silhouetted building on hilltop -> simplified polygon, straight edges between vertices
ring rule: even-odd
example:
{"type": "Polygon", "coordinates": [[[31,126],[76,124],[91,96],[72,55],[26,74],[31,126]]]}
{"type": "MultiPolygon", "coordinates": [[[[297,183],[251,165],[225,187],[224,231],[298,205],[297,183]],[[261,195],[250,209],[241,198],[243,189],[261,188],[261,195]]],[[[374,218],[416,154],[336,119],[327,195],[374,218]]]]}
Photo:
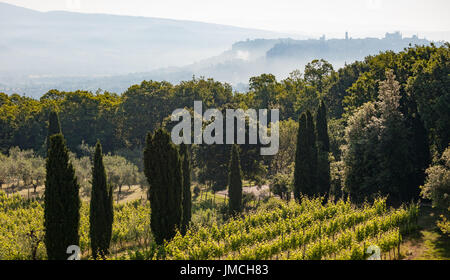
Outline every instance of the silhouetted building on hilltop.
{"type": "Polygon", "coordinates": [[[390,40],[402,40],[402,35],[398,30],[397,32],[391,33],[386,33],[385,35],[385,39],[390,40]]]}

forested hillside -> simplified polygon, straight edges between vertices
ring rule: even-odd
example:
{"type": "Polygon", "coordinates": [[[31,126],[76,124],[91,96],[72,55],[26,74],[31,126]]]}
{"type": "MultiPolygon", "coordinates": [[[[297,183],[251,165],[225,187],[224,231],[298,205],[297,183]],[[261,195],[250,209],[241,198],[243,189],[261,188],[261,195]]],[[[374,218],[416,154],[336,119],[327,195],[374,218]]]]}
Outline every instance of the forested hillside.
{"type": "Polygon", "coordinates": [[[141,72],[163,67],[184,65],[209,57],[226,49],[234,42],[251,38],[272,38],[282,36],[282,34],[268,31],[192,21],[102,14],[90,14],[62,11],[42,12],[0,2],[0,24],[2,39],[0,43],[2,64],[0,68],[2,82],[11,82],[7,77],[19,80],[29,75],[49,77],[60,76],[93,76],[141,72]],[[59,61],[65,61],[65,66],[61,65],[59,61]]]}
{"type": "Polygon", "coordinates": [[[0,186],[7,194],[0,193],[0,215],[7,215],[2,223],[13,224],[22,235],[16,235],[10,227],[0,227],[0,244],[6,253],[1,258],[30,258],[29,249],[33,258],[60,259],[48,238],[49,233],[59,236],[54,224],[59,214],[66,210],[72,222],[62,229],[77,237],[87,258],[93,234],[86,227],[91,215],[113,215],[109,224],[97,227],[113,235],[97,251],[106,258],[218,259],[366,259],[366,247],[375,243],[382,247],[383,257],[401,258],[400,247],[403,236],[416,230],[420,199],[430,200],[440,212],[439,229],[443,236],[449,232],[449,208],[450,78],[450,44],[439,46],[414,46],[399,52],[387,51],[335,69],[327,60],[312,60],[301,70],[293,70],[287,79],[279,80],[269,73],[250,78],[248,92],[233,92],[231,85],[210,79],[196,78],[178,83],[147,81],[131,86],[123,93],[50,90],[39,99],[13,94],[0,93],[0,186]],[[240,145],[202,144],[179,148],[170,141],[169,131],[173,126],[169,115],[177,108],[193,109],[194,101],[203,101],[203,110],[214,108],[224,111],[229,108],[280,109],[280,148],[275,156],[260,156],[261,143],[240,145]],[[143,191],[143,200],[123,206],[118,204],[125,187],[139,186],[143,191]],[[42,224],[33,219],[33,228],[21,227],[20,213],[22,209],[30,221],[37,214],[47,229],[45,239],[42,224]],[[34,188],[33,201],[9,195],[25,188],[34,188]],[[267,187],[272,196],[246,191],[253,186],[267,187]],[[66,199],[72,204],[62,210],[54,203],[55,199],[66,199]],[[83,200],[67,198],[74,190],[80,190],[83,200]],[[65,195],[53,191],[61,184],[68,188],[65,195]],[[45,184],[45,195],[36,191],[45,184]],[[91,200],[91,214],[86,201],[91,200]]]}

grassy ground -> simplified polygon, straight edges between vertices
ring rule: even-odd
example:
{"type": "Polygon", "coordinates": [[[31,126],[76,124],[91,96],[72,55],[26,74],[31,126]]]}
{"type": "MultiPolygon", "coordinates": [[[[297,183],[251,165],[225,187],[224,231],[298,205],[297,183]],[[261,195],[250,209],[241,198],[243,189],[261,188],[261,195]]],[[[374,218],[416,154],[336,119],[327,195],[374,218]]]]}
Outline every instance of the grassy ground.
{"type": "Polygon", "coordinates": [[[427,204],[421,207],[420,215],[418,220],[419,230],[403,238],[404,241],[401,246],[401,252],[403,259],[410,260],[450,260],[450,237],[442,233],[436,225],[440,213],[427,204]]]}

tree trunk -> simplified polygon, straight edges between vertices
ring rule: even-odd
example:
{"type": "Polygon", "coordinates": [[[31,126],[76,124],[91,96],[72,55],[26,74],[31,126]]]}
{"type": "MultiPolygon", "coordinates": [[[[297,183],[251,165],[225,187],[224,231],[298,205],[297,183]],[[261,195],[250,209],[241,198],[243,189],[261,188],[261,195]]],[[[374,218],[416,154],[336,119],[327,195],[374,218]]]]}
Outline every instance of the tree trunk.
{"type": "Polygon", "coordinates": [[[119,203],[120,193],[121,195],[121,190],[122,186],[119,186],[119,189],[117,195],[117,203],[119,203]]]}

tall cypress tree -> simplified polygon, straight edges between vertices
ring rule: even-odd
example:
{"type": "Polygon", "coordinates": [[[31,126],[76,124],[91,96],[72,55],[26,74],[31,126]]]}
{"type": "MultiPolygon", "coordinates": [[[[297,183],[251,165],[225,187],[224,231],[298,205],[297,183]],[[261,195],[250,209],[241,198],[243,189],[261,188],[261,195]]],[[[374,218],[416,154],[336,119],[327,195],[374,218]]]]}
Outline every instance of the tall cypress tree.
{"type": "Polygon", "coordinates": [[[308,166],[308,160],[307,137],[307,120],[306,113],[302,113],[299,119],[299,124],[297,137],[296,152],[295,158],[294,181],[294,198],[299,201],[301,193],[307,194],[311,192],[306,189],[310,185],[309,181],[308,166]]]}
{"type": "Polygon", "coordinates": [[[188,148],[183,142],[180,146],[180,154],[182,158],[182,162],[183,184],[183,188],[182,209],[183,213],[181,231],[182,234],[185,234],[188,226],[191,220],[191,210],[192,206],[191,193],[191,171],[190,158],[188,148]]]}
{"type": "Polygon", "coordinates": [[[93,161],[92,176],[92,184],[90,206],[90,236],[93,259],[104,258],[109,252],[109,248],[112,234],[113,214],[113,193],[112,186],[108,186],[105,168],[103,163],[102,148],[99,140],[96,145],[93,161]]]}
{"type": "Polygon", "coordinates": [[[229,166],[229,173],[228,184],[229,188],[228,192],[229,198],[229,211],[231,215],[236,215],[242,211],[242,176],[240,163],[238,146],[233,144],[231,151],[231,156],[229,166]]]}
{"type": "Polygon", "coordinates": [[[79,222],[80,216],[79,212],[80,206],[79,187],[73,166],[69,161],[69,153],[62,134],[50,135],[50,146],[46,163],[45,199],[44,210],[45,243],[49,260],[63,260],[68,258],[66,251],[69,245],[79,245],[79,222]]]}
{"type": "Polygon", "coordinates": [[[294,196],[299,201],[301,193],[310,196],[317,194],[317,164],[318,160],[314,122],[311,113],[308,111],[302,114],[299,119],[299,127],[297,137],[297,142],[294,175],[294,196]]]}
{"type": "Polygon", "coordinates": [[[327,195],[330,189],[330,165],[328,156],[330,148],[328,132],[327,119],[327,114],[325,105],[322,100],[317,111],[316,120],[317,144],[318,161],[317,176],[317,185],[318,191],[320,195],[327,195]]]}
{"type": "Polygon", "coordinates": [[[307,130],[308,138],[307,145],[308,149],[309,169],[310,185],[309,189],[313,190],[312,191],[312,195],[318,194],[317,181],[318,156],[317,152],[316,133],[315,125],[314,124],[314,120],[311,113],[308,111],[306,112],[307,122],[307,130]]]}
{"type": "Polygon", "coordinates": [[[330,151],[330,145],[328,132],[327,117],[327,109],[323,101],[321,101],[317,112],[316,119],[317,141],[319,146],[321,150],[328,152],[330,151]]]}
{"type": "Polygon", "coordinates": [[[165,240],[170,240],[175,234],[177,229],[180,229],[182,218],[182,204],[183,178],[181,166],[181,161],[177,147],[171,141],[169,133],[160,127],[154,134],[148,133],[146,141],[146,147],[144,150],[144,171],[150,186],[149,194],[151,209],[151,229],[154,235],[156,244],[163,244],[165,240]]]}
{"type": "Polygon", "coordinates": [[[420,188],[424,183],[426,175],[425,169],[426,170],[430,163],[430,153],[427,132],[420,115],[417,111],[413,116],[409,116],[409,120],[412,133],[412,139],[410,139],[412,152],[409,153],[412,161],[413,165],[414,172],[409,178],[410,183],[406,184],[405,197],[406,201],[414,200],[418,199],[420,192],[420,188]]]}
{"type": "Polygon", "coordinates": [[[46,152],[48,152],[48,150],[50,147],[50,136],[53,136],[51,135],[62,133],[61,130],[60,121],[57,112],[52,110],[49,114],[48,120],[49,124],[48,127],[48,131],[46,141],[46,152]]]}

